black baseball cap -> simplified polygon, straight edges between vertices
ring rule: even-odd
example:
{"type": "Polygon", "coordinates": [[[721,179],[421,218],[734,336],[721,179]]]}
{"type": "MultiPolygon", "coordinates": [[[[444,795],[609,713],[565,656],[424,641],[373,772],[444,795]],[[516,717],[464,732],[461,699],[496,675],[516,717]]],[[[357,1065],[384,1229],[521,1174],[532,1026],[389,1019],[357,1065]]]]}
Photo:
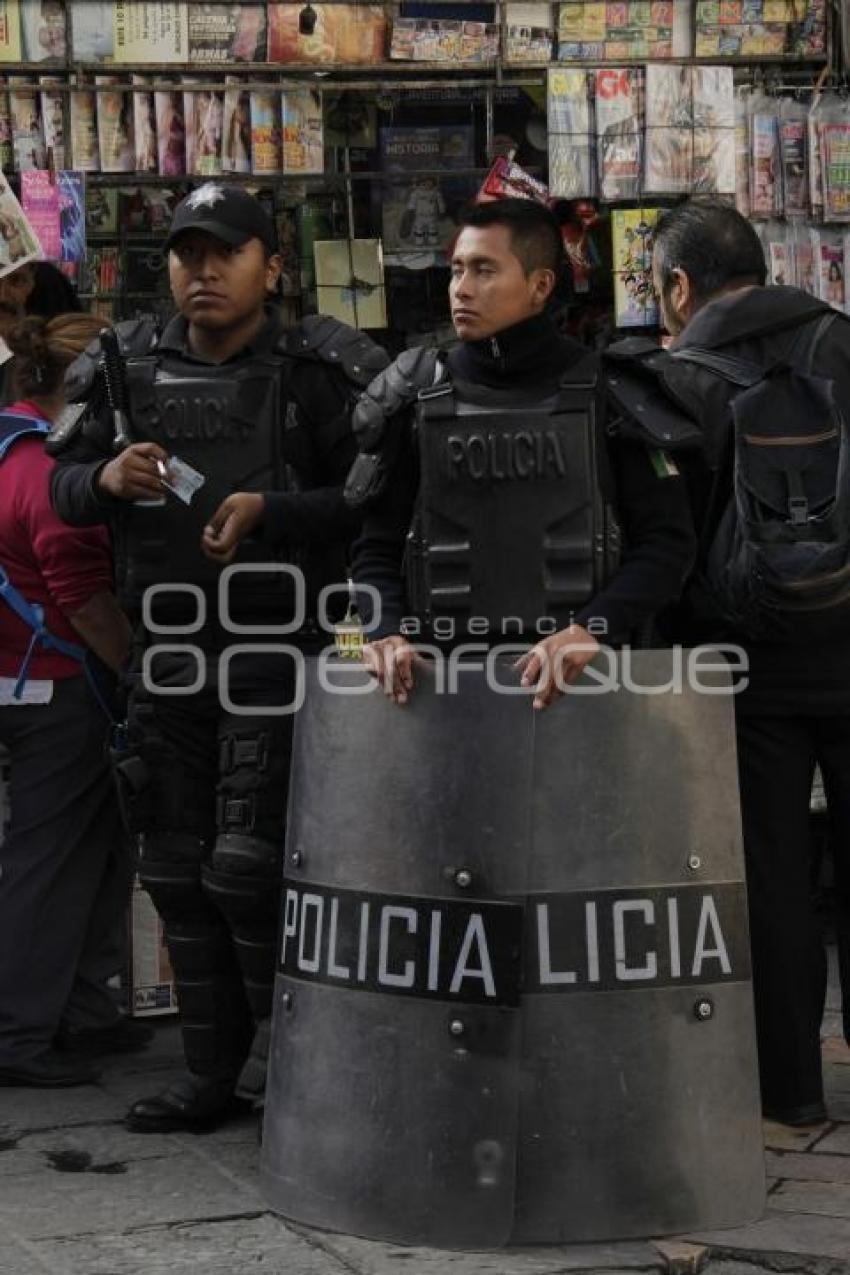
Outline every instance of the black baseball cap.
{"type": "Polygon", "coordinates": [[[191,229],[202,230],[233,246],[240,246],[257,236],[272,254],[278,250],[277,234],[273,221],[259,201],[238,185],[209,181],[198,187],[182,200],[175,210],[164,248],[165,252],[172,246],[177,236],[191,229]]]}

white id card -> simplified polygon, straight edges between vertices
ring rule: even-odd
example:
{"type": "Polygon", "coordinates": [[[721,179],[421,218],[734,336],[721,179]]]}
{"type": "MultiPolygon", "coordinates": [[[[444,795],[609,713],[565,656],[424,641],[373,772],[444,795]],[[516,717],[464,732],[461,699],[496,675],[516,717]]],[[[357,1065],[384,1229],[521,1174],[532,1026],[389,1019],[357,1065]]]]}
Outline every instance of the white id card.
{"type": "Polygon", "coordinates": [[[166,465],[160,468],[165,471],[161,477],[162,485],[185,504],[190,505],[193,498],[197,491],[204,486],[206,480],[204,476],[187,463],[175,456],[171,456],[166,465]]]}
{"type": "Polygon", "coordinates": [[[0,677],[0,707],[7,707],[38,704],[42,705],[52,702],[54,685],[53,680],[33,679],[27,678],[20,698],[15,698],[13,694],[17,682],[17,678],[5,677],[0,677]]]}

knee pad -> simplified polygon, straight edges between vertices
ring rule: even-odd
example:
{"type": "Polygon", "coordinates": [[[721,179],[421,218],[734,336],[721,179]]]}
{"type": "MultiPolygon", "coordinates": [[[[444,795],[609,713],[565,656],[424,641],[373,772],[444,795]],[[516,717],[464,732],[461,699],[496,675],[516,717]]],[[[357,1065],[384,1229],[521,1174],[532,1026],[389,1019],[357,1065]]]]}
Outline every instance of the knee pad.
{"type": "Polygon", "coordinates": [[[283,838],[291,747],[291,725],[271,724],[268,719],[239,719],[228,719],[219,739],[219,777],[216,811],[217,827],[220,833],[238,835],[272,841],[283,838]]]}

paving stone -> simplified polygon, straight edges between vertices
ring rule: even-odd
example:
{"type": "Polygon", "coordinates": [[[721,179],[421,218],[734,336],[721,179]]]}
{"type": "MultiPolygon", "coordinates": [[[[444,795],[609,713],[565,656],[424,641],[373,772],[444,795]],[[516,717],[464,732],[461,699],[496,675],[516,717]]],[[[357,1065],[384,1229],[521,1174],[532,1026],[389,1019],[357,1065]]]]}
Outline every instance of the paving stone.
{"type": "Polygon", "coordinates": [[[825,1036],[821,1043],[822,1054],[825,1061],[850,1066],[850,1048],[840,1034],[825,1036]]]}
{"type": "Polygon", "coordinates": [[[824,1131],[830,1127],[826,1124],[804,1129],[795,1129],[766,1120],[763,1122],[764,1138],[766,1147],[778,1150],[804,1152],[824,1136],[824,1131]]]}
{"type": "Polygon", "coordinates": [[[271,1216],[184,1224],[127,1233],[107,1234],[79,1239],[43,1241],[36,1248],[53,1265],[38,1268],[38,1275],[48,1270],[56,1275],[139,1275],[225,1275],[322,1275],[350,1275],[350,1270],[332,1256],[311,1246],[271,1216]]]}
{"type": "Polygon", "coordinates": [[[809,1214],[821,1214],[835,1218],[850,1218],[850,1184],[799,1181],[800,1182],[782,1182],[770,1196],[770,1210],[809,1214]]]}
{"type": "Polygon", "coordinates": [[[806,1153],[782,1153],[766,1150],[766,1169],[772,1179],[845,1183],[850,1184],[850,1156],[806,1153]]]}
{"type": "Polygon", "coordinates": [[[813,1149],[813,1154],[839,1154],[850,1155],[850,1124],[845,1123],[828,1132],[817,1144],[813,1149]]]}
{"type": "Polygon", "coordinates": [[[817,1258],[834,1258],[846,1263],[850,1249],[850,1220],[810,1214],[793,1214],[776,1211],[770,1208],[763,1219],[748,1226],[724,1231],[701,1232],[685,1237],[693,1242],[707,1244],[725,1256],[754,1252],[758,1254],[794,1254],[817,1258]]]}
{"type": "Polygon", "coordinates": [[[0,1223],[0,1275],[65,1275],[64,1270],[57,1266],[49,1267],[39,1254],[21,1246],[0,1223]]]}
{"type": "Polygon", "coordinates": [[[0,1202],[0,1221],[18,1238],[31,1239],[114,1231],[118,1228],[152,1226],[252,1212],[258,1209],[255,1195],[220,1174],[192,1153],[180,1152],[168,1158],[128,1162],[126,1173],[58,1172],[40,1177],[4,1178],[0,1202]]]}
{"type": "Polygon", "coordinates": [[[300,1234],[346,1262],[357,1275],[562,1275],[566,1272],[603,1271],[608,1275],[615,1271],[663,1271],[663,1258],[647,1243],[584,1245],[495,1250],[491,1252],[458,1252],[383,1244],[354,1237],[321,1232],[299,1226],[295,1228],[300,1234]]]}
{"type": "MultiPolygon", "coordinates": [[[[98,1125],[44,1131],[21,1135],[16,1147],[0,1154],[0,1178],[12,1175],[18,1177],[45,1172],[74,1172],[74,1163],[81,1164],[83,1157],[103,1173],[107,1165],[125,1165],[129,1162],[145,1159],[162,1159],[175,1153],[174,1139],[166,1135],[133,1135],[120,1124],[102,1126],[98,1125]]],[[[79,1172],[87,1171],[85,1167],[79,1167],[79,1172]]]]}
{"type": "Polygon", "coordinates": [[[42,1089],[38,1090],[3,1088],[0,1109],[0,1127],[13,1133],[28,1130],[39,1130],[85,1124],[104,1123],[121,1119],[125,1110],[124,1104],[112,1096],[102,1084],[91,1084],[68,1089],[42,1089]]]}

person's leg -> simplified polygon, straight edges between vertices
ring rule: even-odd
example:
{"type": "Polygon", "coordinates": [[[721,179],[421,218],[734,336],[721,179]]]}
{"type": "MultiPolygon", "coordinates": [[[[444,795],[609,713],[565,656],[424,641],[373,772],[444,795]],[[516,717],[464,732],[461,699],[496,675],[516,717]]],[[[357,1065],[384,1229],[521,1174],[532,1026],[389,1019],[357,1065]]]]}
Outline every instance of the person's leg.
{"type": "Polygon", "coordinates": [[[779,1116],[822,1103],[823,1096],[819,1033],[826,987],[826,961],[810,891],[810,838],[809,803],[814,762],[811,722],[803,719],[739,716],[737,723],[738,755],[753,964],[753,978],[762,1098],[765,1111],[779,1116]]]}
{"type": "Polygon", "coordinates": [[[843,1030],[846,1042],[850,1043],[850,715],[815,721],[817,754],[823,775],[827,802],[828,842],[833,861],[835,921],[842,1003],[843,1030]]]}
{"type": "Polygon", "coordinates": [[[48,1053],[71,994],[103,875],[120,830],[107,757],[107,723],[81,676],[56,682],[50,704],[2,708],[0,734],[10,750],[11,821],[0,858],[0,1068],[16,1068],[48,1053]]]}

